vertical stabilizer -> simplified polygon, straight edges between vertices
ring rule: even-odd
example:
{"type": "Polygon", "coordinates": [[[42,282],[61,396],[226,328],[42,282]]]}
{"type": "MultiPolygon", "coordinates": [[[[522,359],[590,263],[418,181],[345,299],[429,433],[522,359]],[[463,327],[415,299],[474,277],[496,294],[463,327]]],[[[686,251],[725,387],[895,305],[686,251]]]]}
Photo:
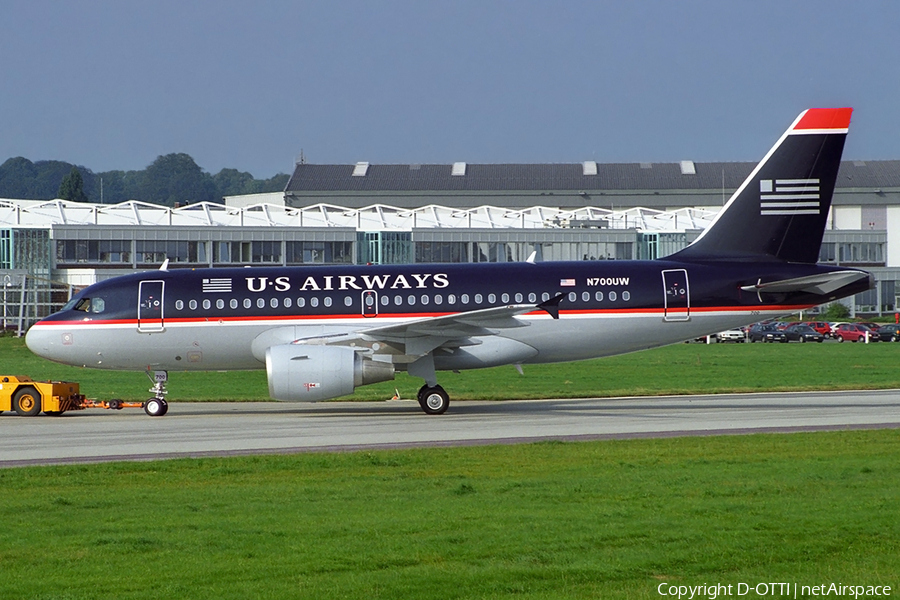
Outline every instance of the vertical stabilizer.
{"type": "Polygon", "coordinates": [[[851,108],[814,108],[803,111],[733,195],[713,222],[692,244],[671,258],[697,260],[769,257],[790,262],[814,264],[817,260],[852,112],[851,108]]]}

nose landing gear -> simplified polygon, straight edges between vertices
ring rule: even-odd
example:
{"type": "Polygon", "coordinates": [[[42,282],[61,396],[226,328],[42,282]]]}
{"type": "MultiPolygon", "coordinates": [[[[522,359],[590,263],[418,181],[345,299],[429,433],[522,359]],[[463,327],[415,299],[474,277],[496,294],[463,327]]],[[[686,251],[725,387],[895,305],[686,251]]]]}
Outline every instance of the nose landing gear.
{"type": "Polygon", "coordinates": [[[147,415],[154,417],[159,416],[163,416],[167,413],[168,405],[165,399],[167,392],[166,388],[167,376],[167,371],[155,371],[151,373],[148,368],[147,375],[154,384],[149,391],[154,394],[154,397],[148,399],[144,404],[144,409],[147,415]]]}

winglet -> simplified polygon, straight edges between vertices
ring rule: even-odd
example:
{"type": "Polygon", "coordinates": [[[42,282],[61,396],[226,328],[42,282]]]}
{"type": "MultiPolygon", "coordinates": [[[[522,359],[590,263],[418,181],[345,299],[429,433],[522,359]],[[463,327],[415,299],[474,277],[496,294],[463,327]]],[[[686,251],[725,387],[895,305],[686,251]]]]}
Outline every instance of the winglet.
{"type": "Polygon", "coordinates": [[[537,308],[539,308],[550,314],[553,319],[559,319],[559,304],[565,297],[565,293],[559,293],[558,295],[537,305],[537,308]]]}
{"type": "Polygon", "coordinates": [[[169,258],[165,258],[159,269],[161,271],[166,271],[168,270],[169,258]]]}

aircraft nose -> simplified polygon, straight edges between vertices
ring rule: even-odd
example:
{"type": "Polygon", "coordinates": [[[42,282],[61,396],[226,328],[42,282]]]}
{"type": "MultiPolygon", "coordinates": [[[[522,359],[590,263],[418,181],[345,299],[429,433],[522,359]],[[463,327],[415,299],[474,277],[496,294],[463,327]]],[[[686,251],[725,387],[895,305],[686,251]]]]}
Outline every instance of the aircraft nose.
{"type": "Polygon", "coordinates": [[[50,332],[38,325],[34,325],[27,332],[25,338],[25,342],[30,351],[39,356],[45,358],[52,359],[51,353],[50,332]]]}

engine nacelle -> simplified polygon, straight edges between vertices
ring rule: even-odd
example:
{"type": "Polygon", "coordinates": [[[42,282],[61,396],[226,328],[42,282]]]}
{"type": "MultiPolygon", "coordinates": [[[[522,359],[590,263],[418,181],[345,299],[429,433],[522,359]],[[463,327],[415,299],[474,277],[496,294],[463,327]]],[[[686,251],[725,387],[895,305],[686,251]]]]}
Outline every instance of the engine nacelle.
{"type": "Polygon", "coordinates": [[[283,344],[268,348],[266,352],[266,365],[270,397],[278,400],[314,402],[351,394],[359,386],[394,379],[394,368],[392,364],[374,361],[347,347],[292,344],[283,344]]]}

